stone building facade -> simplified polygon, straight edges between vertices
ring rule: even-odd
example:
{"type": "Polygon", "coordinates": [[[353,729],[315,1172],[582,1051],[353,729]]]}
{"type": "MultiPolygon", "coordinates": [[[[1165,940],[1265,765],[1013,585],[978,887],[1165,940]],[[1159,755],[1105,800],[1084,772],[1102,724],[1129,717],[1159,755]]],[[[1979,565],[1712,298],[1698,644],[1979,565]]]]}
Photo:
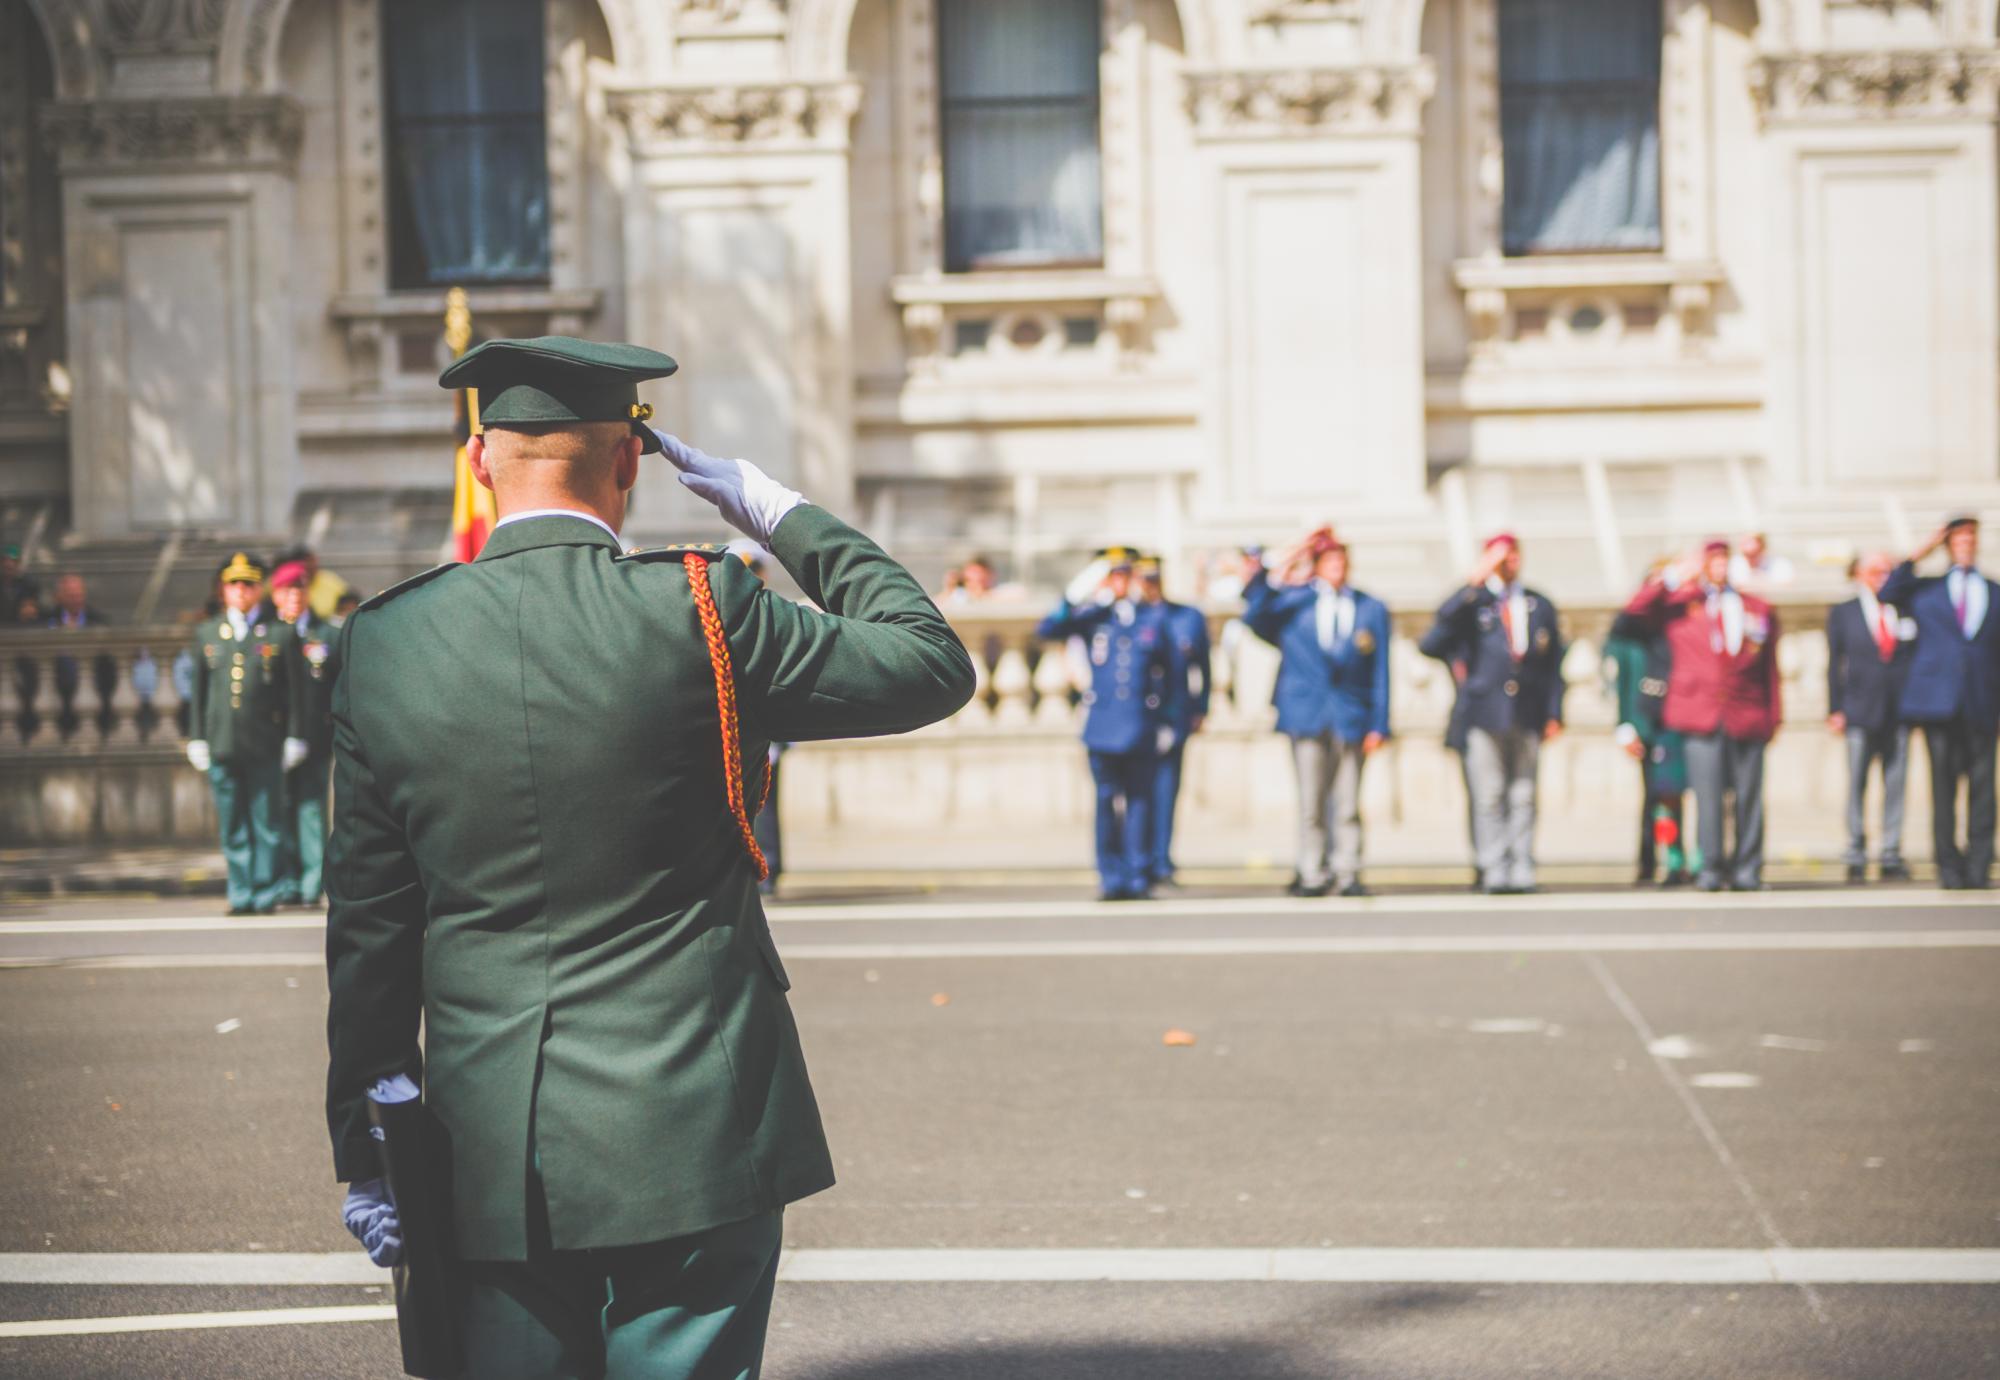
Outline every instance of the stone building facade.
{"type": "MultiPolygon", "coordinates": [[[[0,0],[0,518],[113,568],[175,531],[268,542],[309,535],[363,584],[430,562],[445,531],[451,406],[435,387],[445,288],[467,286],[481,334],[582,333],[644,340],[685,363],[650,394],[664,423],[714,450],[748,456],[860,519],[928,572],[979,549],[1033,585],[1052,586],[1081,552],[1110,537],[1192,556],[1334,519],[1357,538],[1370,584],[1405,601],[1427,596],[1490,527],[1521,530],[1552,588],[1585,599],[1620,590],[1654,551],[1712,530],[1766,527],[1808,568],[1853,544],[1909,540],[1947,506],[2000,507],[2000,0],[896,0],[83,0],[0,0]]],[[[633,519],[643,538],[707,530],[677,487],[648,474],[633,519]]]]}

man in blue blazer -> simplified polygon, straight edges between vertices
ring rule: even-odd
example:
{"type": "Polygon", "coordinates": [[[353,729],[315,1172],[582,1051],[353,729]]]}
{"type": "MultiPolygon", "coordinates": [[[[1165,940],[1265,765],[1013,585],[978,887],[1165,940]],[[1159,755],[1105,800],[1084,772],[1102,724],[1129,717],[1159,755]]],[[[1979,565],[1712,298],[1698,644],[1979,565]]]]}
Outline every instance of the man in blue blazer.
{"type": "Polygon", "coordinates": [[[1274,693],[1278,730],[1291,739],[1299,789],[1298,877],[1293,885],[1296,894],[1321,897],[1337,887],[1342,896],[1368,895],[1359,875],[1362,844],[1360,797],[1363,762],[1386,742],[1390,734],[1389,616],[1381,601],[1350,587],[1348,549],[1327,530],[1315,535],[1309,547],[1311,578],[1303,584],[1274,586],[1261,561],[1251,562],[1245,588],[1245,622],[1256,635],[1280,649],[1281,661],[1274,693]]]}
{"type": "Polygon", "coordinates": [[[1865,882],[1868,858],[1865,800],[1871,765],[1879,760],[1883,784],[1883,821],[1879,871],[1882,880],[1907,880],[1909,874],[1901,853],[1909,731],[1900,714],[1901,699],[1916,649],[1917,623],[1878,595],[1894,566],[1889,556],[1871,552],[1855,563],[1856,597],[1831,609],[1827,620],[1829,730],[1844,737],[1849,767],[1847,819],[1849,841],[1844,855],[1849,885],[1865,882]]]}
{"type": "Polygon", "coordinates": [[[1983,889],[1988,887],[1995,840],[1995,743],[2000,721],[2000,586],[1977,572],[1979,522],[1970,515],[1955,517],[1886,579],[1877,597],[1903,610],[1916,624],[1917,644],[1900,705],[1904,721],[1923,727],[1931,772],[1935,853],[1941,885],[1947,889],[1983,889]],[[1942,545],[1951,562],[1944,575],[1917,577],[1914,566],[1942,545]],[[1967,832],[1963,847],[1957,839],[1957,797],[1961,780],[1965,783],[1967,832]]]}
{"type": "Polygon", "coordinates": [[[1133,549],[1112,546],[1072,581],[1058,607],[1036,628],[1037,639],[1060,644],[1073,636],[1086,642],[1092,683],[1082,698],[1087,712],[1082,736],[1096,788],[1096,852],[1102,899],[1115,902],[1149,897],[1152,848],[1151,806],[1158,760],[1170,735],[1162,713],[1171,661],[1159,614],[1138,602],[1133,587],[1133,549]]]}
{"type": "Polygon", "coordinates": [[[1163,563],[1159,556],[1142,556],[1136,563],[1142,602],[1159,617],[1170,660],[1161,709],[1162,721],[1172,734],[1155,765],[1154,788],[1151,804],[1152,840],[1149,873],[1153,887],[1176,885],[1176,869],[1172,859],[1173,828],[1187,740],[1203,726],[1210,708],[1211,650],[1206,615],[1198,608],[1167,600],[1163,589],[1163,563]]]}
{"type": "Polygon", "coordinates": [[[1475,853],[1483,889],[1490,894],[1527,894],[1537,889],[1533,848],[1540,746],[1561,734],[1564,688],[1560,667],[1564,652],[1556,607],[1543,595],[1521,584],[1522,553],[1516,537],[1504,532],[1491,538],[1468,582],[1446,600],[1419,646],[1424,654],[1447,664],[1464,664],[1465,762],[1472,800],[1475,853]]]}

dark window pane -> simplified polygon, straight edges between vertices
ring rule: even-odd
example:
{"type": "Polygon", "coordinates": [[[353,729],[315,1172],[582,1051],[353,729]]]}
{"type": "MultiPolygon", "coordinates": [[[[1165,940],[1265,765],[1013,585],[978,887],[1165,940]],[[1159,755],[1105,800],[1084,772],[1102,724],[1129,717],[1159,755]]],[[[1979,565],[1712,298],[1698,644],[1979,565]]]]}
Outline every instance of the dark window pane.
{"type": "Polygon", "coordinates": [[[1660,0],[1501,0],[1499,56],[1505,191],[1503,240],[1506,253],[1657,249],[1661,245],[1659,171],[1660,0]]]}
{"type": "Polygon", "coordinates": [[[1099,11],[1089,0],[939,0],[941,107],[944,156],[947,265],[951,270],[1018,264],[1097,262],[1102,258],[1101,189],[1098,129],[1099,11]]]}
{"type": "Polygon", "coordinates": [[[397,287],[547,281],[549,259],[542,0],[385,0],[381,7],[387,118],[392,283],[397,287]]]}

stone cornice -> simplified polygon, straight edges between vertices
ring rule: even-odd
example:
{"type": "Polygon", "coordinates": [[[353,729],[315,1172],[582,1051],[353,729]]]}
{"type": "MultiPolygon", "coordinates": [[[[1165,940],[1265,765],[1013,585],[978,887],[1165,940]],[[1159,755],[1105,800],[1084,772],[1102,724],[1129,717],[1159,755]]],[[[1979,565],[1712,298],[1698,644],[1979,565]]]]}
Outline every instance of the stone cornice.
{"type": "Polygon", "coordinates": [[[1764,57],[1752,68],[1751,87],[1761,118],[1768,122],[1838,122],[1860,120],[1945,118],[1993,120],[2000,111],[2000,48],[1791,53],[1764,57]]]}
{"type": "Polygon", "coordinates": [[[290,164],[298,152],[302,131],[300,108],[289,98],[273,96],[227,96],[54,103],[44,108],[41,119],[42,130],[66,167],[132,167],[191,163],[227,166],[290,164]]]}
{"type": "Polygon", "coordinates": [[[842,148],[848,143],[850,119],[859,107],[861,88],[856,81],[842,80],[812,83],[740,83],[698,86],[666,86],[616,91],[611,96],[612,110],[623,120],[636,146],[655,149],[691,145],[842,148]]]}
{"type": "Polygon", "coordinates": [[[1417,134],[1423,107],[1435,88],[1434,69],[1428,61],[1405,65],[1360,65],[1311,68],[1251,68],[1191,71],[1187,75],[1186,101],[1199,138],[1246,138],[1336,134],[1417,134]]]}

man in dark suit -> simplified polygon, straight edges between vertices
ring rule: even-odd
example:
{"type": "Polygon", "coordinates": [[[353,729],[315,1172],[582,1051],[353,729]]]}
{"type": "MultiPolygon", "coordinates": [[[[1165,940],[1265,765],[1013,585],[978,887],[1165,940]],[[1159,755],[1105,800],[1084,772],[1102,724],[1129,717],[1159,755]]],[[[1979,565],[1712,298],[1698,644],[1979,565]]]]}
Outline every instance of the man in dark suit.
{"type": "Polygon", "coordinates": [[[1149,874],[1153,887],[1177,887],[1172,851],[1175,816],[1188,740],[1203,728],[1211,703],[1211,651],[1207,618],[1201,609],[1165,598],[1162,558],[1148,554],[1137,561],[1142,601],[1159,619],[1170,662],[1161,709],[1162,722],[1172,731],[1172,742],[1155,762],[1155,787],[1151,804],[1152,847],[1149,874]]]}
{"type": "Polygon", "coordinates": [[[1901,608],[1917,625],[1916,649],[1900,706],[1904,721],[1923,727],[1931,771],[1935,852],[1941,885],[1947,889],[1983,889],[1988,886],[1995,841],[1995,742],[2000,719],[2000,586],[1978,573],[1979,522],[1970,515],[1955,517],[1886,579],[1878,597],[1901,608]],[[1942,545],[1952,563],[1943,575],[1919,578],[1914,566],[1942,545]],[[1957,797],[1961,781],[1965,783],[1967,834],[1962,847],[1957,840],[1957,797]]]}
{"type": "Polygon", "coordinates": [[[1909,731],[1900,716],[1900,702],[1916,647],[1916,624],[1878,596],[1894,565],[1886,555],[1869,552],[1854,566],[1857,596],[1831,610],[1827,621],[1829,729],[1845,739],[1849,768],[1847,820],[1849,841],[1843,857],[1850,885],[1865,882],[1868,862],[1865,799],[1871,764],[1880,762],[1884,793],[1880,872],[1882,880],[1906,880],[1909,874],[1901,853],[1909,731]]]}
{"type": "Polygon", "coordinates": [[[1313,578],[1303,585],[1274,587],[1260,561],[1248,573],[1244,622],[1256,635],[1280,648],[1281,661],[1274,692],[1278,731],[1291,739],[1299,789],[1298,895],[1322,896],[1337,887],[1342,896],[1367,896],[1359,874],[1362,845],[1360,798],[1363,763],[1386,743],[1390,734],[1389,654],[1390,622],[1386,605],[1349,585],[1349,548],[1327,532],[1311,544],[1313,578]]]}
{"type": "Polygon", "coordinates": [[[1697,889],[1714,892],[1727,883],[1735,890],[1761,890],[1764,830],[1762,788],[1765,749],[1782,717],[1777,659],[1778,620],[1768,603],[1729,585],[1729,544],[1711,540],[1701,553],[1647,579],[1624,612],[1666,637],[1672,663],[1661,718],[1666,728],[1686,735],[1687,775],[1697,801],[1701,868],[1697,889]],[[1733,791],[1735,802],[1735,854],[1724,851],[1725,799],[1733,791]]]}
{"type": "Polygon", "coordinates": [[[1491,537],[1467,583],[1444,602],[1419,648],[1426,655],[1449,664],[1464,664],[1465,762],[1472,800],[1474,841],[1482,887],[1488,894],[1525,894],[1537,889],[1533,848],[1540,746],[1561,734],[1564,685],[1560,668],[1564,652],[1556,608],[1546,597],[1521,585],[1521,546],[1511,533],[1491,537]]]}
{"type": "Polygon", "coordinates": [[[756,889],[762,868],[752,833],[767,743],[904,732],[952,714],[971,696],[974,672],[962,645],[917,582],[873,542],[745,461],[717,459],[645,426],[636,383],[673,372],[673,359],[635,347],[544,337],[486,342],[457,360],[440,382],[479,389],[483,433],[467,443],[471,470],[495,495],[500,519],[476,561],[444,566],[366,601],[343,626],[333,704],[335,820],[328,860],[329,1118],[338,1179],[353,1182],[345,1218],[380,1264],[401,1249],[365,1107],[372,1087],[410,1079],[449,1134],[465,1374],[489,1380],[562,1375],[755,1376],[760,1365],[787,1203],[829,1187],[834,1176],[778,957],[756,889]],[[823,613],[775,597],[718,545],[626,552],[617,534],[643,453],[663,453],[692,491],[771,551],[823,613]]]}

